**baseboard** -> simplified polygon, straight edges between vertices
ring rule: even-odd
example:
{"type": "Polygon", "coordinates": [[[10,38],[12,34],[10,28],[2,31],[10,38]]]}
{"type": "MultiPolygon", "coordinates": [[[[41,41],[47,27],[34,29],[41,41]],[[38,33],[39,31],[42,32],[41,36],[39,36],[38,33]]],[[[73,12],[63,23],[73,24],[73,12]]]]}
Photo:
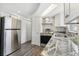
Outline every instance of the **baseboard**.
{"type": "Polygon", "coordinates": [[[47,45],[45,44],[41,44],[41,46],[45,47],[47,45]]]}
{"type": "Polygon", "coordinates": [[[27,41],[21,44],[23,45],[27,43],[31,43],[31,40],[27,41]]]}

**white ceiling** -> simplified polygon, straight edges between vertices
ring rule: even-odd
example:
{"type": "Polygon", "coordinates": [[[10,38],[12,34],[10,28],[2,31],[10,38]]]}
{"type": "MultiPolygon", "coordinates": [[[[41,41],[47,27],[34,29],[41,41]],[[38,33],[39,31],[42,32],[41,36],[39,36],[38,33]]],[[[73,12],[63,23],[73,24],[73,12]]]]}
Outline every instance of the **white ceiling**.
{"type": "Polygon", "coordinates": [[[20,15],[24,17],[28,17],[34,14],[34,13],[38,8],[40,4],[38,3],[0,3],[0,12],[13,13],[19,14],[20,15]]]}
{"type": "Polygon", "coordinates": [[[40,3],[40,5],[36,12],[31,16],[41,16],[44,11],[50,6],[52,5],[50,4],[54,4],[58,6],[46,15],[45,16],[45,17],[49,17],[50,15],[50,17],[54,15],[53,14],[55,15],[56,14],[59,12],[58,7],[60,8],[59,5],[61,4],[55,3],[40,3]],[[56,9],[57,9],[57,10],[56,11],[56,9]]]}
{"type": "Polygon", "coordinates": [[[34,16],[40,16],[49,6],[53,3],[40,3],[40,5],[38,9],[33,15],[34,16]]]}

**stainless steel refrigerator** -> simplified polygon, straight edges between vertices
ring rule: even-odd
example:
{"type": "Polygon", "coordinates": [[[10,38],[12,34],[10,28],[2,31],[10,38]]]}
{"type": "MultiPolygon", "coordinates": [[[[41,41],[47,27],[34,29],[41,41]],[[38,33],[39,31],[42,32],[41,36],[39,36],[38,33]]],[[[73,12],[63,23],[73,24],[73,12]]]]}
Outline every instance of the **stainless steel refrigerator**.
{"type": "Polygon", "coordinates": [[[2,55],[8,55],[14,52],[19,49],[20,49],[21,45],[21,21],[13,17],[7,16],[9,17],[4,17],[1,19],[2,23],[1,27],[2,26],[3,27],[2,30],[3,30],[1,35],[2,35],[1,41],[2,41],[1,47],[2,47],[1,51],[2,49],[2,55]]]}

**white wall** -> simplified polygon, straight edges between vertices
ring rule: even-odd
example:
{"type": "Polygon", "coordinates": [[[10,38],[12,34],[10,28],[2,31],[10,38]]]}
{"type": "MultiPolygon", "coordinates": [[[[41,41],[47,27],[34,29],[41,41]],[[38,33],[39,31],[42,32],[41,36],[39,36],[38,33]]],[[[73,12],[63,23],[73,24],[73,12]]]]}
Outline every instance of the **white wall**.
{"type": "MultiPolygon", "coordinates": [[[[64,19],[65,21],[64,14],[64,4],[62,2],[59,7],[60,7],[60,9],[58,8],[60,11],[60,13],[56,14],[55,17],[55,26],[65,26],[65,24],[64,19]]],[[[56,11],[55,10],[55,12],[56,12],[56,11]]]]}
{"type": "Polygon", "coordinates": [[[79,12],[79,8],[77,7],[79,7],[79,3],[70,3],[70,12],[72,16],[72,13],[76,13],[79,12]]]}
{"type": "Polygon", "coordinates": [[[29,21],[26,21],[26,25],[27,33],[27,41],[30,41],[32,38],[32,28],[31,23],[33,22],[29,21]]]}
{"type": "Polygon", "coordinates": [[[63,19],[62,14],[57,14],[55,17],[55,26],[64,26],[64,17],[63,19]]]}
{"type": "Polygon", "coordinates": [[[59,26],[60,24],[60,14],[57,14],[55,17],[55,26],[59,26]]]}
{"type": "Polygon", "coordinates": [[[73,19],[74,19],[79,16],[79,10],[78,6],[79,8],[79,3],[70,3],[70,15],[67,19],[66,17],[66,22],[68,22],[73,19]]]}
{"type": "Polygon", "coordinates": [[[27,30],[26,25],[26,21],[25,20],[21,20],[21,43],[25,43],[27,40],[27,31],[26,33],[27,30]]]}
{"type": "Polygon", "coordinates": [[[33,17],[32,20],[32,44],[40,46],[40,18],[38,17],[33,17]]]}
{"type": "Polygon", "coordinates": [[[21,44],[22,44],[30,40],[31,40],[31,35],[32,37],[31,30],[31,21],[27,21],[26,19],[24,20],[20,20],[22,21],[21,28],[21,44]]]}

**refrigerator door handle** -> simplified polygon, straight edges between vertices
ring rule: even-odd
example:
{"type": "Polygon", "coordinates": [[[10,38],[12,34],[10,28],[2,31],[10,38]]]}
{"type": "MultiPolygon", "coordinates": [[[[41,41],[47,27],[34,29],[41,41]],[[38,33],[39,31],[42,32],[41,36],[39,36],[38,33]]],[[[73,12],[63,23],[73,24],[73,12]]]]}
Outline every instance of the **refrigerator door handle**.
{"type": "Polygon", "coordinates": [[[6,31],[4,29],[4,52],[3,52],[5,56],[6,54],[6,31]]]}

